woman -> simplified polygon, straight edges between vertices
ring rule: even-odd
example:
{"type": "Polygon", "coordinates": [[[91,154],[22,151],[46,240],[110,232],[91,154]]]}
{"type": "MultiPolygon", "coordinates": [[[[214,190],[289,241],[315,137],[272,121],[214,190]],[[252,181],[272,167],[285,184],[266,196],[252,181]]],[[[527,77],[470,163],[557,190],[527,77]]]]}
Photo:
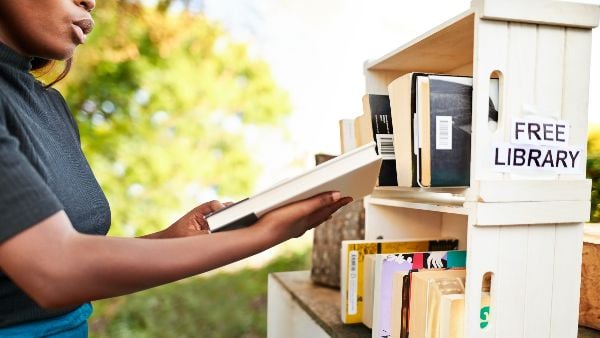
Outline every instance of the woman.
{"type": "Polygon", "coordinates": [[[200,205],[163,231],[141,238],[105,238],[110,222],[109,206],[81,151],[78,131],[61,95],[55,90],[42,85],[30,75],[30,68],[43,66],[50,60],[70,60],[77,45],[82,44],[94,25],[89,12],[96,6],[94,0],[1,0],[0,6],[0,336],[87,336],[87,318],[91,312],[90,300],[123,295],[204,272],[254,254],[303,233],[327,219],[331,214],[351,200],[335,192],[326,193],[281,208],[265,215],[253,225],[243,229],[207,235],[205,214],[222,208],[224,204],[214,201],[200,205]]]}

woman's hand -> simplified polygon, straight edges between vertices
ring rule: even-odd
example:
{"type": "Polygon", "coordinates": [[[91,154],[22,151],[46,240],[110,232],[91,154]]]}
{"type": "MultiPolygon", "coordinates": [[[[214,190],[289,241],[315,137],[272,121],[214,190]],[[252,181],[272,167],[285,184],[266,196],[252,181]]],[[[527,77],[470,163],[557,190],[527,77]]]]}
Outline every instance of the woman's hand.
{"type": "Polygon", "coordinates": [[[291,238],[298,237],[302,235],[308,230],[317,226],[330,218],[332,214],[345,205],[351,202],[353,198],[347,197],[341,197],[340,192],[326,192],[301,201],[290,204],[269,212],[259,219],[255,226],[266,231],[266,235],[273,239],[275,243],[279,243],[291,238]]]}
{"type": "Polygon", "coordinates": [[[167,228],[159,232],[143,236],[141,238],[171,238],[192,236],[209,233],[209,229],[208,224],[205,219],[205,215],[223,208],[231,204],[231,202],[222,203],[218,201],[214,200],[209,202],[204,203],[193,209],[167,228]]]}

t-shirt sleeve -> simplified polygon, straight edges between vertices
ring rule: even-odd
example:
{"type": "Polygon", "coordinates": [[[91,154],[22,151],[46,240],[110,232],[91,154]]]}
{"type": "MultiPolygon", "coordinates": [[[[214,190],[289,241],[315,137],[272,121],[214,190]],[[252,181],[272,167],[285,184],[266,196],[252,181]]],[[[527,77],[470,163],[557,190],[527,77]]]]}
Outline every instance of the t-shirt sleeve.
{"type": "Polygon", "coordinates": [[[62,205],[58,199],[19,148],[19,141],[8,132],[5,113],[0,101],[0,244],[15,235],[63,209],[62,205]]]}

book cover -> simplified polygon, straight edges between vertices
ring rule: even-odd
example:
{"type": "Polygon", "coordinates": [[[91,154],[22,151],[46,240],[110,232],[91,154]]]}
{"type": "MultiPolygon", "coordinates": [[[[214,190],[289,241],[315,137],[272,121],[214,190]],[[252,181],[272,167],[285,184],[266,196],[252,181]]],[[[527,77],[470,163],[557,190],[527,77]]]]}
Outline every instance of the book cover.
{"type": "MultiPolygon", "coordinates": [[[[417,296],[417,301],[423,301],[425,302],[425,316],[424,320],[421,312],[418,316],[421,324],[424,321],[425,326],[423,335],[420,337],[435,338],[439,338],[440,320],[440,304],[442,295],[457,294],[465,293],[465,269],[458,275],[451,275],[456,270],[445,270],[447,273],[425,278],[417,278],[415,288],[425,289],[425,296],[424,301],[421,295],[417,296]]],[[[419,337],[419,333],[414,335],[419,337]]],[[[421,326],[416,329],[424,328],[421,326]]]]}
{"type": "MultiPolygon", "coordinates": [[[[415,112],[416,117],[414,142],[418,143],[417,158],[418,185],[426,187],[459,186],[468,186],[470,182],[470,162],[472,99],[472,77],[467,77],[444,75],[422,75],[417,78],[415,112]]],[[[498,79],[492,79],[490,86],[490,108],[488,116],[490,123],[496,123],[498,116],[496,107],[498,100],[498,79]]]]}
{"type": "Polygon", "coordinates": [[[458,239],[406,239],[404,240],[358,240],[342,241],[340,265],[341,295],[341,318],[343,323],[361,323],[363,314],[364,264],[365,256],[371,254],[434,251],[441,250],[454,250],[458,248],[458,239]]]}
{"type": "Polygon", "coordinates": [[[391,333],[392,291],[392,280],[394,273],[404,271],[410,271],[416,269],[433,269],[464,268],[466,264],[466,251],[460,250],[453,250],[451,251],[438,251],[420,252],[396,254],[380,254],[376,256],[374,275],[373,329],[372,333],[374,338],[389,337],[391,333]]]}
{"type": "Polygon", "coordinates": [[[339,191],[342,196],[351,196],[355,201],[371,193],[375,185],[381,164],[383,158],[375,152],[375,144],[372,142],[320,164],[304,173],[281,182],[255,195],[206,216],[209,227],[212,232],[233,229],[249,226],[254,223],[267,212],[287,204],[304,199],[326,191],[339,191]]]}
{"type": "Polygon", "coordinates": [[[376,143],[376,152],[381,155],[383,159],[379,176],[378,186],[398,186],[396,171],[396,161],[394,152],[393,137],[393,128],[389,97],[390,96],[384,95],[368,94],[367,99],[369,103],[364,106],[371,118],[371,122],[373,139],[376,143]]]}
{"type": "Polygon", "coordinates": [[[438,338],[464,338],[464,325],[465,295],[464,294],[454,294],[442,295],[440,299],[439,315],[439,333],[438,338]]]}
{"type": "Polygon", "coordinates": [[[363,296],[363,305],[362,322],[366,327],[372,328],[373,310],[373,295],[374,289],[372,276],[373,276],[375,265],[375,255],[366,255],[364,261],[364,267],[363,290],[362,294],[363,296]]]}
{"type": "Polygon", "coordinates": [[[388,85],[388,89],[393,128],[394,132],[393,137],[393,143],[396,161],[396,169],[398,186],[408,187],[417,186],[416,177],[416,156],[413,150],[413,120],[412,95],[413,79],[417,73],[408,73],[394,80],[388,85]]]}
{"type": "MultiPolygon", "coordinates": [[[[402,328],[402,316],[403,306],[402,308],[404,293],[404,277],[408,275],[409,271],[401,271],[393,273],[392,286],[392,299],[391,322],[390,327],[391,337],[400,337],[402,328]]],[[[406,296],[408,298],[408,292],[406,296]]]]}

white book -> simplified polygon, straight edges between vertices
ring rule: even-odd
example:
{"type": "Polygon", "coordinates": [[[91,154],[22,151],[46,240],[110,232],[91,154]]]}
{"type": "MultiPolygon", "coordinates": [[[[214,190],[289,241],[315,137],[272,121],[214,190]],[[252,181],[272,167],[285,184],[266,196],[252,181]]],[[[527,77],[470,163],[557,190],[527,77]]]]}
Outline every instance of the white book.
{"type": "Polygon", "coordinates": [[[382,159],[375,151],[375,143],[371,142],[325,162],[299,175],[283,181],[259,193],[206,216],[209,228],[212,232],[235,229],[251,225],[266,213],[282,206],[311,197],[320,193],[330,191],[339,191],[343,197],[349,196],[356,200],[370,194],[375,186],[378,176],[382,159]]]}

